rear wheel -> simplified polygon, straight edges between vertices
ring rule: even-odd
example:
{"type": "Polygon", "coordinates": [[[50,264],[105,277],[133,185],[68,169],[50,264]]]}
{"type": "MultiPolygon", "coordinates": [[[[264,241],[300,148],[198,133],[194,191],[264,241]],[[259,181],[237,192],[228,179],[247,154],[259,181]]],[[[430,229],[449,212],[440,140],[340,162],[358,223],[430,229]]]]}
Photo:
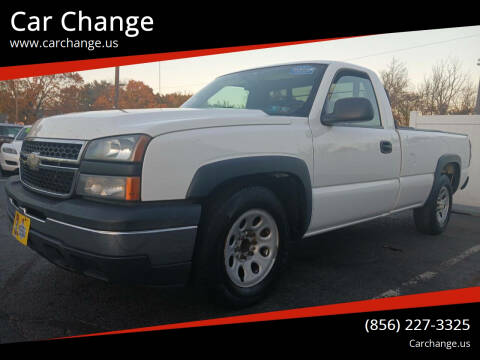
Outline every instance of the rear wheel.
{"type": "Polygon", "coordinates": [[[452,189],[450,179],[447,175],[442,175],[437,179],[435,181],[431,193],[424,206],[414,210],[414,218],[417,229],[421,232],[426,234],[435,235],[442,233],[446,229],[450,216],[452,204],[452,189]]]}
{"type": "Polygon", "coordinates": [[[268,294],[278,277],[287,257],[287,245],[290,236],[288,222],[282,205],[273,192],[266,188],[254,186],[218,195],[206,210],[206,214],[202,220],[196,257],[196,266],[195,271],[203,274],[202,278],[207,284],[210,294],[215,301],[231,306],[238,307],[248,306],[258,301],[268,294]]]}

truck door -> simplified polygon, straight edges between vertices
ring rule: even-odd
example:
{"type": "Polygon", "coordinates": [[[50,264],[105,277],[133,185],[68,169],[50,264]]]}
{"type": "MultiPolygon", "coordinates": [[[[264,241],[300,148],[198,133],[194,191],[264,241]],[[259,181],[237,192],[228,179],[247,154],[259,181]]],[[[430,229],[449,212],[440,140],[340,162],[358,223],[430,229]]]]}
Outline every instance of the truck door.
{"type": "Polygon", "coordinates": [[[362,97],[370,100],[375,116],[370,120],[361,122],[339,123],[321,126],[318,132],[313,132],[314,162],[313,197],[313,209],[311,225],[308,232],[318,232],[322,230],[352,223],[387,213],[393,209],[398,192],[401,155],[398,135],[393,126],[384,126],[379,108],[376,94],[370,78],[366,73],[355,70],[345,69],[337,71],[331,82],[323,107],[321,119],[331,113],[337,100],[348,97],[362,97]]]}

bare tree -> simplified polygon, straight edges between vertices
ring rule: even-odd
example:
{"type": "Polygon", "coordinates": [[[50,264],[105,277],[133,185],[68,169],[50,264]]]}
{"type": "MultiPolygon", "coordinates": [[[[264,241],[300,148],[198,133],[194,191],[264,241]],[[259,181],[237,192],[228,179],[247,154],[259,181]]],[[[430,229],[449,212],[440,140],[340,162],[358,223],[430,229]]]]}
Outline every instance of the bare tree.
{"type": "Polygon", "coordinates": [[[443,60],[433,66],[431,75],[425,78],[419,89],[419,93],[422,103],[422,112],[428,114],[438,114],[443,115],[453,112],[459,100],[457,100],[462,98],[468,102],[471,84],[468,73],[462,73],[461,65],[457,59],[443,60]]]}
{"type": "Polygon", "coordinates": [[[401,62],[394,57],[388,66],[386,70],[381,71],[381,78],[383,82],[385,89],[388,91],[391,98],[396,94],[401,94],[399,93],[405,92],[408,87],[409,83],[408,76],[408,71],[404,62],[401,62]]]}
{"type": "Polygon", "coordinates": [[[409,86],[408,71],[404,62],[400,61],[393,57],[386,70],[381,71],[381,78],[385,88],[388,93],[393,115],[398,123],[403,126],[407,126],[409,122],[409,115],[411,110],[413,110],[418,103],[418,97],[408,90],[409,86]]]}
{"type": "Polygon", "coordinates": [[[474,113],[476,96],[477,90],[472,82],[468,82],[463,88],[459,95],[454,99],[454,103],[449,112],[451,114],[465,115],[474,113]]]}

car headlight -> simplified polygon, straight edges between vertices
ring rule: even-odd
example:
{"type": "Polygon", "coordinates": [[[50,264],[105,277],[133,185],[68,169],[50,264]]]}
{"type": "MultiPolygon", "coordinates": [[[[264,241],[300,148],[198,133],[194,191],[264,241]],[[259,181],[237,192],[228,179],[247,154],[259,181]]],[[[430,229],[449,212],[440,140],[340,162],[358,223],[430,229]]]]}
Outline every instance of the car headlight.
{"type": "Polygon", "coordinates": [[[146,135],[125,135],[121,136],[118,136],[94,140],[89,143],[84,158],[86,160],[120,161],[133,162],[137,162],[142,160],[144,152],[149,141],[150,137],[146,135]]]}
{"type": "Polygon", "coordinates": [[[110,176],[96,175],[80,174],[77,186],[77,194],[84,196],[94,197],[107,199],[120,200],[135,201],[140,200],[140,177],[132,177],[110,176]]]}
{"type": "Polygon", "coordinates": [[[4,153],[15,154],[16,156],[17,152],[14,148],[6,147],[2,147],[2,150],[4,153]]]}

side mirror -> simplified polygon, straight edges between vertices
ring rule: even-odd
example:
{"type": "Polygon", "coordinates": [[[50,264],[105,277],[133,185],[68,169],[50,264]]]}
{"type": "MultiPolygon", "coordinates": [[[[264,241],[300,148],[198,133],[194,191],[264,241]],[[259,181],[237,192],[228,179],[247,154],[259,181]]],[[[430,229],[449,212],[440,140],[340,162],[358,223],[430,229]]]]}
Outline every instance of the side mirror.
{"type": "Polygon", "coordinates": [[[348,98],[338,99],[335,103],[333,111],[331,114],[326,114],[323,120],[324,124],[333,124],[339,122],[356,122],[372,120],[374,116],[373,108],[370,101],[368,99],[360,97],[350,97],[348,98]]]}

